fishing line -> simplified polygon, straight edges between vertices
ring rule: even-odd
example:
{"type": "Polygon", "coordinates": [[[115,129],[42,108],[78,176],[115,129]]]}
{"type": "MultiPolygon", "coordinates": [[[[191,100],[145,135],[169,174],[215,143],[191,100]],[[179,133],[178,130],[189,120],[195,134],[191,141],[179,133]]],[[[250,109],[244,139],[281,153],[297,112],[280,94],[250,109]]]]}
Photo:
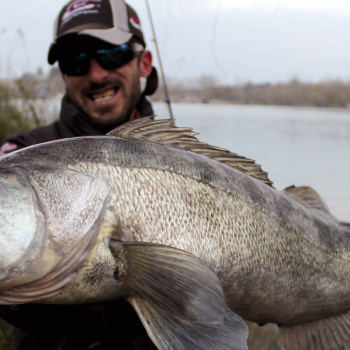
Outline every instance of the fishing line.
{"type": "Polygon", "coordinates": [[[267,21],[269,21],[273,20],[279,10],[281,4],[281,0],[277,0],[277,3],[276,3],[274,8],[269,18],[267,18],[267,21]]]}
{"type": "Polygon", "coordinates": [[[173,122],[172,123],[174,126],[174,119],[171,106],[171,103],[168,91],[165,77],[162,63],[159,50],[154,27],[152,18],[149,4],[148,0],[146,0],[146,4],[149,17],[152,31],[153,35],[153,40],[155,44],[160,68],[162,77],[164,90],[166,98],[165,102],[167,103],[170,116],[170,118],[173,122]]]}
{"type": "MultiPolygon", "coordinates": [[[[174,24],[175,26],[178,30],[183,43],[185,44],[186,48],[186,53],[187,51],[190,55],[195,64],[196,69],[199,73],[200,75],[204,75],[203,70],[200,64],[197,60],[195,54],[194,54],[192,49],[193,45],[190,45],[186,38],[186,36],[183,32],[181,26],[175,20],[174,24]]],[[[188,19],[187,13],[185,12],[183,7],[182,5],[182,1],[180,1],[179,6],[183,16],[184,17],[186,18],[187,22],[194,23],[193,21],[188,19]]],[[[176,62],[172,64],[172,68],[175,64],[175,63],[181,61],[182,63],[184,58],[186,59],[186,57],[181,57],[181,58],[177,59],[176,62]]],[[[170,10],[168,10],[169,14],[172,18],[177,19],[170,10]]],[[[168,8],[170,9],[170,5],[168,8]]]]}
{"type": "Polygon", "coordinates": [[[191,46],[186,39],[186,37],[183,33],[181,28],[175,21],[175,25],[178,29],[181,35],[182,39],[186,46],[188,51],[192,57],[194,62],[196,66],[196,68],[203,76],[203,70],[200,64],[197,60],[192,50],[191,46]]]}
{"type": "MultiPolygon", "coordinates": [[[[176,23],[178,29],[185,44],[186,44],[187,50],[191,55],[193,60],[200,75],[204,76],[204,72],[202,68],[196,58],[195,55],[192,50],[192,46],[187,42],[186,37],[183,33],[181,27],[176,23]]],[[[183,6],[184,1],[182,0],[178,3],[181,14],[186,20],[186,22],[191,24],[193,28],[195,25],[195,21],[193,20],[194,16],[192,15],[189,17],[183,6]]],[[[183,61],[185,59],[186,61],[186,58],[184,57],[179,59],[175,62],[183,61]]]]}
{"type": "MultiPolygon", "coordinates": [[[[163,26],[164,30],[162,30],[163,36],[162,45],[161,45],[163,53],[166,49],[168,55],[168,53],[167,46],[169,34],[170,22],[172,21],[168,20],[167,20],[165,25],[163,26]]],[[[168,1],[166,10],[167,12],[168,18],[174,18],[171,11],[171,2],[170,4],[168,1]]]]}
{"type": "MultiPolygon", "coordinates": [[[[193,19],[193,15],[189,17],[186,11],[185,12],[184,4],[183,6],[184,1],[182,0],[180,0],[178,3],[180,11],[183,16],[186,20],[188,22],[192,24],[194,23],[193,19]]],[[[187,3],[187,0],[186,1],[187,3]]]]}
{"type": "Polygon", "coordinates": [[[226,79],[227,75],[227,73],[223,67],[219,62],[216,55],[215,45],[216,37],[216,30],[218,23],[220,15],[221,9],[221,0],[217,0],[217,5],[218,9],[216,12],[213,24],[212,31],[211,49],[212,53],[213,59],[218,68],[221,70],[224,75],[224,79],[226,79]]]}
{"type": "MultiPolygon", "coordinates": [[[[2,69],[3,71],[2,62],[2,57],[0,53],[0,78],[2,75],[2,69]]],[[[7,29],[6,27],[5,27],[1,30],[0,35],[1,38],[5,33],[6,35],[7,29]]],[[[3,44],[2,46],[4,46],[3,44]]]]}
{"type": "Polygon", "coordinates": [[[30,59],[26,42],[25,37],[25,32],[20,28],[18,28],[16,32],[20,38],[21,42],[25,52],[26,56],[26,70],[28,71],[32,70],[30,68],[30,59]]]}

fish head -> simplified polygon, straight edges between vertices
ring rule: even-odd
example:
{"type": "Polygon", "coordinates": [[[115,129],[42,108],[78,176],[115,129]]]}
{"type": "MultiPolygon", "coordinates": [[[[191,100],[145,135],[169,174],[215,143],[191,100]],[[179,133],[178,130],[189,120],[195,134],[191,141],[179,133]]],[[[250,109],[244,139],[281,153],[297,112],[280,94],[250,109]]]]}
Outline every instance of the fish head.
{"type": "Polygon", "coordinates": [[[78,173],[65,167],[48,167],[24,166],[17,166],[10,163],[11,166],[0,166],[0,304],[7,300],[21,302],[35,301],[48,297],[57,292],[73,279],[91,251],[92,247],[95,243],[103,220],[109,189],[108,184],[102,180],[78,173]],[[30,290],[31,297],[25,297],[28,293],[23,290],[30,290]],[[13,297],[14,293],[20,296],[13,297]],[[49,292],[44,292],[49,287],[49,292]]]}
{"type": "Polygon", "coordinates": [[[29,273],[28,269],[31,270],[30,266],[41,257],[46,244],[45,239],[45,233],[46,227],[45,216],[41,208],[36,194],[28,179],[23,172],[17,169],[2,169],[0,172],[0,243],[1,247],[0,254],[0,289],[7,288],[27,283],[43,276],[62,256],[62,254],[59,249],[54,249],[51,253],[45,264],[43,264],[33,273],[29,273]]]}

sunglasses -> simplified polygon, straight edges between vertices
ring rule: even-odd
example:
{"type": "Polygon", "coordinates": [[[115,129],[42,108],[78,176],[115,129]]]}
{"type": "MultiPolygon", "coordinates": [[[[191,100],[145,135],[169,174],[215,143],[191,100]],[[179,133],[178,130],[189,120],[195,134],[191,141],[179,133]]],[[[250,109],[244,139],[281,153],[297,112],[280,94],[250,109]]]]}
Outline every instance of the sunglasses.
{"type": "Polygon", "coordinates": [[[94,58],[101,67],[106,70],[111,70],[119,68],[128,63],[136,57],[140,55],[143,50],[142,45],[135,43],[123,44],[110,49],[94,50],[89,50],[79,53],[71,58],[67,57],[58,60],[60,69],[63,74],[70,76],[83,76],[89,72],[91,59],[94,58]]]}

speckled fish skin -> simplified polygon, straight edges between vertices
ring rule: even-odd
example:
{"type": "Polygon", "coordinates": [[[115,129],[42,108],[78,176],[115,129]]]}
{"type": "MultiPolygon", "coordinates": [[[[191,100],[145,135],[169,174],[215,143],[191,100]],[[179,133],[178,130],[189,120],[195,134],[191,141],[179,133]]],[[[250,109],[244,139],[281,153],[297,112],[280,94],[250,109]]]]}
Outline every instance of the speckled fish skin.
{"type": "MultiPolygon", "coordinates": [[[[59,179],[73,188],[78,185],[90,193],[87,200],[97,201],[100,214],[87,211],[84,220],[94,217],[98,222],[98,236],[91,237],[89,245],[75,250],[85,252],[84,265],[80,263],[78,272],[61,291],[44,301],[52,303],[77,303],[110,299],[125,296],[128,292],[122,283],[113,278],[116,263],[108,247],[108,238],[113,236],[125,241],[138,241],[164,244],[187,251],[204,261],[218,276],[223,286],[228,306],[236,313],[250,320],[261,323],[272,322],[290,325],[340,314],[350,310],[350,230],[319,215],[315,210],[306,207],[281,192],[227,166],[199,155],[148,142],[112,137],[86,137],[47,143],[16,152],[0,160],[0,192],[2,194],[1,180],[9,174],[19,173],[30,182],[41,201],[46,220],[46,231],[58,258],[85,238],[79,236],[81,217],[77,215],[75,235],[63,229],[66,214],[50,214],[52,207],[64,211],[64,207],[56,207],[56,202],[68,200],[62,189],[54,189],[59,179]],[[76,184],[73,174],[78,174],[90,180],[76,184]],[[55,222],[58,215],[61,221],[55,222]]],[[[11,293],[4,281],[3,277],[0,288],[11,293]]]]}

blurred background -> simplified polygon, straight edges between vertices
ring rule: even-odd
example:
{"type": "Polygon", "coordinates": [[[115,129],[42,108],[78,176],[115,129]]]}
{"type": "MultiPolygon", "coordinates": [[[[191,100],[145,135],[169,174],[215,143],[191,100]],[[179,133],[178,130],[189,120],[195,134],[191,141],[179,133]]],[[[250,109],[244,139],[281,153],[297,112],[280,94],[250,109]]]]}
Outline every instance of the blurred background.
{"type": "MultiPolygon", "coordinates": [[[[227,85],[247,83],[261,84],[283,82],[296,78],[306,83],[340,79],[346,83],[349,78],[348,66],[350,50],[347,44],[350,25],[350,3],[344,0],[149,0],[166,75],[182,83],[184,79],[197,79],[203,76],[212,76],[219,85],[227,85]]],[[[48,74],[51,67],[46,62],[47,50],[52,40],[53,28],[53,21],[65,2],[60,0],[14,0],[4,2],[0,16],[0,38],[1,42],[0,73],[2,78],[40,72],[48,74]]],[[[139,14],[149,48],[154,49],[145,0],[130,0],[129,4],[135,8],[139,14]]]]}
{"type": "MultiPolygon", "coordinates": [[[[177,125],[194,127],[202,141],[217,145],[260,162],[278,190],[290,185],[309,185],[315,188],[326,201],[334,215],[343,220],[350,221],[350,66],[349,34],[350,30],[350,2],[344,0],[149,0],[157,38],[177,125]]],[[[46,60],[48,49],[52,40],[54,19],[66,1],[56,0],[11,0],[3,3],[0,17],[0,144],[11,134],[47,123],[57,118],[64,87],[57,66],[49,66],[46,60]]],[[[262,327],[252,324],[249,341],[250,349],[283,349],[278,334],[278,327],[273,325],[262,327]]],[[[129,0],[129,4],[138,12],[149,49],[154,53],[155,67],[159,66],[145,0],[129,0]]],[[[152,99],[158,118],[169,118],[162,83],[152,99]]],[[[8,349],[9,329],[0,324],[0,348],[8,349]]]]}

